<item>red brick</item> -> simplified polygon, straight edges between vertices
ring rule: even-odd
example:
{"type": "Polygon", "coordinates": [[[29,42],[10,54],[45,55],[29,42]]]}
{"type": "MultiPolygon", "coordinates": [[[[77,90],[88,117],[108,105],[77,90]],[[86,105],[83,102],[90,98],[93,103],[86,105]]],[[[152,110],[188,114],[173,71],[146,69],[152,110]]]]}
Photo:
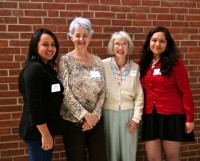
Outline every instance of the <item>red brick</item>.
{"type": "Polygon", "coordinates": [[[0,38],[3,39],[18,39],[19,38],[19,34],[17,33],[9,33],[5,32],[5,33],[0,32],[0,38]]]}
{"type": "Polygon", "coordinates": [[[106,11],[110,11],[111,9],[110,10],[111,6],[105,5],[89,5],[89,10],[96,11],[101,11],[99,12],[106,11]]]}
{"type": "Polygon", "coordinates": [[[188,8],[171,8],[170,11],[171,14],[188,14],[188,8]]]}
{"type": "Polygon", "coordinates": [[[0,25],[0,31],[4,31],[5,33],[6,29],[6,25],[0,25]]]}
{"type": "Polygon", "coordinates": [[[88,10],[88,5],[84,4],[67,4],[67,6],[66,10],[69,11],[67,10],[71,11],[69,10],[76,10],[74,11],[80,10],[85,11],[83,10],[88,10]]]}
{"type": "Polygon", "coordinates": [[[8,30],[11,31],[31,31],[31,26],[26,24],[27,25],[9,25],[8,30]]]}
{"type": "Polygon", "coordinates": [[[131,21],[125,20],[113,20],[112,23],[112,25],[117,26],[122,26],[120,25],[126,26],[130,26],[131,25],[131,21]]]}
{"type": "Polygon", "coordinates": [[[0,144],[0,149],[12,149],[18,147],[18,143],[17,142],[14,142],[10,143],[4,143],[0,144]]]}
{"type": "Polygon", "coordinates": [[[41,24],[42,23],[42,19],[40,18],[19,18],[19,23],[22,24],[41,24]]]}
{"type": "Polygon", "coordinates": [[[145,6],[150,6],[148,7],[153,6],[160,6],[161,5],[160,1],[156,1],[156,0],[153,1],[143,0],[142,5],[145,6]]]}
{"type": "MultiPolygon", "coordinates": [[[[28,16],[30,20],[30,16],[31,17],[46,17],[47,15],[47,11],[37,10],[26,10],[25,12],[25,16],[28,16]]],[[[31,18],[32,21],[33,18],[31,18]]]]}
{"type": "Polygon", "coordinates": [[[44,21],[45,24],[51,24],[58,25],[62,25],[60,24],[65,25],[66,23],[66,19],[62,18],[63,19],[59,18],[60,19],[56,18],[46,18],[44,21]]]}
{"type": "Polygon", "coordinates": [[[167,14],[159,14],[158,17],[159,20],[168,20],[172,21],[175,20],[175,15],[167,14]]]}
{"type": "Polygon", "coordinates": [[[0,2],[0,8],[6,9],[6,8],[10,9],[14,9],[17,8],[17,3],[15,2],[0,2]]]}
{"type": "MultiPolygon", "coordinates": [[[[4,127],[6,128],[0,128],[0,134],[3,135],[11,135],[11,128],[4,127]]],[[[0,145],[1,145],[1,144],[0,143],[0,145]]],[[[0,161],[1,161],[1,160],[0,159],[0,161]]]]}
{"type": "Polygon", "coordinates": [[[2,159],[3,157],[16,156],[20,156],[24,154],[24,150],[17,149],[14,149],[10,150],[2,150],[1,153],[2,159]]]}
{"type": "Polygon", "coordinates": [[[107,4],[116,5],[120,5],[121,3],[121,1],[119,0],[101,0],[101,4],[107,4]]]}
{"type": "Polygon", "coordinates": [[[11,47],[16,46],[21,46],[19,47],[24,46],[28,46],[29,45],[29,41],[23,41],[15,40],[11,40],[10,42],[10,46],[13,46],[11,47]]]}
{"type": "MultiPolygon", "coordinates": [[[[87,17],[89,19],[95,18],[95,13],[93,11],[91,14],[91,11],[87,11],[89,12],[84,12],[82,16],[83,17],[87,17]]],[[[98,17],[97,15],[96,17],[98,17]]]]}
{"type": "Polygon", "coordinates": [[[11,62],[13,63],[9,62],[11,63],[3,62],[1,63],[0,64],[0,68],[3,69],[3,68],[6,69],[19,68],[19,63],[15,62],[11,62]]]}
{"type": "Polygon", "coordinates": [[[170,9],[169,11],[169,8],[153,7],[152,6],[151,11],[154,13],[169,13],[170,9]]]}
{"type": "MultiPolygon", "coordinates": [[[[11,157],[7,158],[9,157],[4,157],[6,158],[0,158],[0,161],[13,161],[11,157]]],[[[24,159],[24,161],[25,161],[25,160],[24,159]]]]}
{"type": "Polygon", "coordinates": [[[131,14],[127,14],[127,18],[129,19],[133,19],[136,20],[134,19],[141,20],[147,20],[147,15],[145,14],[137,14],[133,13],[131,14]]]}
{"type": "MultiPolygon", "coordinates": [[[[163,1],[161,4],[161,8],[165,7],[163,8],[168,7],[166,8],[178,7],[179,6],[179,2],[177,1],[178,2],[174,1],[163,1]]],[[[185,6],[184,5],[184,7],[185,7],[185,6]]]]}
{"type": "MultiPolygon", "coordinates": [[[[34,9],[38,9],[36,10],[42,9],[42,3],[33,3],[27,2],[29,3],[20,3],[19,6],[20,9],[30,9],[28,10],[34,9]]],[[[32,1],[33,1],[34,0],[32,0],[32,1]]]]}
{"type": "Polygon", "coordinates": [[[0,16],[11,16],[11,10],[1,9],[0,12],[0,16]]]}
{"type": "Polygon", "coordinates": [[[48,17],[58,17],[60,12],[56,11],[48,11],[48,17]]]}
{"type": "Polygon", "coordinates": [[[13,12],[13,16],[18,16],[16,17],[23,16],[24,16],[24,14],[23,10],[14,10],[13,12]]]}
{"type": "Polygon", "coordinates": [[[15,119],[20,119],[22,114],[21,111],[19,112],[12,113],[12,118],[15,119]]]}
{"type": "Polygon", "coordinates": [[[112,13],[119,12],[124,12],[122,13],[127,12],[125,13],[131,12],[131,8],[126,6],[112,6],[111,9],[112,13]]]}
{"type": "Polygon", "coordinates": [[[28,156],[18,156],[13,158],[14,160],[12,161],[27,161],[28,160],[28,156]]]}
{"type": "MultiPolygon", "coordinates": [[[[4,40],[0,40],[0,47],[8,47],[8,41],[4,40]]],[[[0,58],[0,60],[1,60],[1,59],[0,58]]]]}
{"type": "Polygon", "coordinates": [[[199,9],[195,8],[191,8],[189,11],[189,14],[193,14],[198,15],[200,14],[200,9],[198,8],[199,9]]]}
{"type": "MultiPolygon", "coordinates": [[[[11,115],[7,113],[2,113],[4,114],[0,114],[0,118],[1,122],[2,120],[6,120],[11,119],[11,115]]],[[[0,99],[1,102],[0,103],[2,103],[2,99],[1,101],[0,99]]],[[[3,105],[4,104],[2,104],[2,105],[3,105]]]]}
{"type": "Polygon", "coordinates": [[[190,27],[200,27],[200,22],[190,22],[190,27]]]}
{"type": "Polygon", "coordinates": [[[138,1],[130,0],[123,0],[122,3],[122,5],[127,5],[136,7],[134,6],[141,6],[141,3],[143,2],[136,0],[138,1]]]}
{"type": "Polygon", "coordinates": [[[1,17],[0,20],[1,25],[2,24],[6,24],[4,23],[9,24],[16,24],[17,22],[17,18],[13,17],[1,17]]]}
{"type": "Polygon", "coordinates": [[[47,4],[43,5],[43,9],[46,10],[65,10],[65,8],[66,10],[65,5],[61,4],[49,3],[45,3],[47,4]]]}
{"type": "MultiPolygon", "coordinates": [[[[6,99],[0,99],[0,104],[3,105],[9,105],[7,104],[12,105],[17,103],[17,100],[15,99],[8,99],[4,98],[6,99]]],[[[0,121],[1,120],[3,116],[0,114],[1,117],[2,116],[1,118],[0,116],[0,121]]]]}
{"type": "Polygon", "coordinates": [[[185,7],[190,8],[191,11],[193,8],[196,8],[196,3],[191,1],[191,0],[187,2],[186,1],[184,2],[185,1],[180,2],[180,7],[185,7]]]}
{"type": "Polygon", "coordinates": [[[181,22],[173,21],[175,22],[171,22],[172,26],[177,27],[181,27],[179,26],[184,27],[189,27],[189,22],[183,22],[185,21],[181,22]]]}
{"type": "MultiPolygon", "coordinates": [[[[8,89],[8,85],[6,84],[0,84],[0,88],[2,91],[5,90],[7,91],[8,89]]],[[[0,74],[2,77],[3,73],[2,75],[3,71],[2,73],[0,69],[0,74]]],[[[7,73],[6,70],[5,72],[7,73]]]]}

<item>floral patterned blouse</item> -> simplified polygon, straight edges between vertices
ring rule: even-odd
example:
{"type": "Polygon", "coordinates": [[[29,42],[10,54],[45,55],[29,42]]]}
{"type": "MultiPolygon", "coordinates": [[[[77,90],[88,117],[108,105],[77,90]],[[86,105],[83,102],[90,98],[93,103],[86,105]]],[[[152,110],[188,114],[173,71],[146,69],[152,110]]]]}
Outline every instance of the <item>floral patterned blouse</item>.
{"type": "Polygon", "coordinates": [[[58,77],[62,83],[64,87],[64,97],[60,112],[64,120],[66,120],[77,123],[78,122],[83,122],[84,115],[88,112],[95,113],[100,119],[101,115],[101,110],[104,102],[105,94],[105,80],[104,76],[105,76],[103,65],[101,59],[97,56],[94,55],[94,59],[92,65],[89,67],[78,63],[71,52],[69,52],[61,57],[59,62],[58,71],[58,77]]]}

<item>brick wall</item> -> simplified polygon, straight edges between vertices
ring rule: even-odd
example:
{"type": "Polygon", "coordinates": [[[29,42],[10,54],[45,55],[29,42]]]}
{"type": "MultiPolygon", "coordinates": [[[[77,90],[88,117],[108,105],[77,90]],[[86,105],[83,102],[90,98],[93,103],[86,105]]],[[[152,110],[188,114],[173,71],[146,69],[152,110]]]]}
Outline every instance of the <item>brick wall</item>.
{"type": "MultiPolygon", "coordinates": [[[[136,51],[132,59],[138,59],[142,44],[148,31],[153,27],[160,25],[168,27],[181,51],[181,55],[188,70],[189,78],[195,104],[195,129],[196,141],[192,143],[183,144],[181,148],[181,161],[200,161],[200,68],[200,0],[107,0],[1,0],[0,3],[0,161],[24,161],[28,160],[27,151],[26,147],[18,135],[18,126],[21,115],[22,107],[22,99],[18,92],[17,84],[17,80],[19,72],[22,67],[28,48],[29,41],[32,33],[37,29],[41,27],[47,28],[53,31],[58,38],[61,47],[60,54],[64,54],[73,48],[72,42],[66,36],[70,22],[76,16],[81,16],[90,18],[95,31],[90,47],[91,52],[98,55],[102,58],[107,57],[106,52],[107,44],[111,34],[116,31],[123,30],[127,31],[131,35],[136,46],[136,51]]],[[[62,161],[66,160],[61,136],[56,138],[56,143],[54,155],[54,161],[62,161]]],[[[145,161],[145,153],[143,144],[139,139],[137,161],[145,161]]]]}

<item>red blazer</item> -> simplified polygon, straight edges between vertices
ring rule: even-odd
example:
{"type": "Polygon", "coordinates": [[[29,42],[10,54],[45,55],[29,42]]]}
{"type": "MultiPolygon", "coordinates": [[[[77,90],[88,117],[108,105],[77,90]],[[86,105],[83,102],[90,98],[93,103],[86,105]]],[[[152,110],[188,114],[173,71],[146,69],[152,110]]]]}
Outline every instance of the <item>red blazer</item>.
{"type": "Polygon", "coordinates": [[[192,95],[189,84],[189,81],[186,69],[183,63],[179,58],[177,64],[173,69],[172,73],[170,77],[163,76],[160,72],[160,63],[155,64],[155,66],[151,68],[152,67],[149,68],[146,74],[141,80],[142,85],[144,89],[145,99],[145,104],[144,113],[148,114],[152,113],[154,105],[154,103],[158,113],[167,115],[170,114],[181,114],[186,113],[186,121],[189,122],[193,122],[194,120],[194,105],[192,95]]]}

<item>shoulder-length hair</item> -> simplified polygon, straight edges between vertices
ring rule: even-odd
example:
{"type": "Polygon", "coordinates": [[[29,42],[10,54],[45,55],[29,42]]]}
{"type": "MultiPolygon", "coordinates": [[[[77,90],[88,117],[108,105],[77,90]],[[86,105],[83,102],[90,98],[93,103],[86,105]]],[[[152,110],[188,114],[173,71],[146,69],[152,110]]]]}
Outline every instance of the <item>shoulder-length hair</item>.
{"type": "Polygon", "coordinates": [[[143,46],[142,51],[140,63],[140,73],[142,78],[146,73],[152,62],[153,56],[153,54],[150,49],[150,42],[151,38],[155,33],[159,32],[163,32],[165,36],[167,43],[166,49],[162,54],[160,58],[161,67],[160,71],[161,70],[162,75],[168,76],[169,77],[171,75],[173,67],[174,66],[176,65],[178,57],[178,50],[172,37],[168,29],[164,27],[160,26],[156,27],[151,30],[150,31],[147,36],[143,46]]]}

